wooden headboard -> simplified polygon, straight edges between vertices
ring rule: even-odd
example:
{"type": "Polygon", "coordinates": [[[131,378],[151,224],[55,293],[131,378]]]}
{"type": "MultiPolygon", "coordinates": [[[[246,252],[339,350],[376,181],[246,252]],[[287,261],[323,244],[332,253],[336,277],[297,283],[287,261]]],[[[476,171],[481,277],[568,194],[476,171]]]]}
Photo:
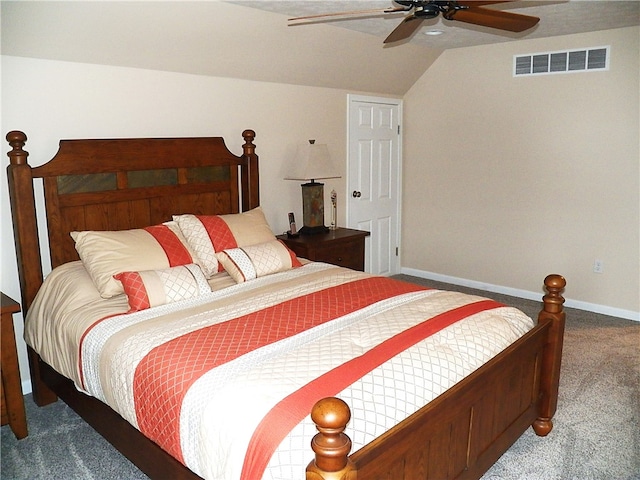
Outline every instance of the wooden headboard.
{"type": "Polygon", "coordinates": [[[6,138],[12,148],[8,153],[10,164],[7,169],[23,309],[28,310],[43,280],[34,195],[34,179],[43,178],[51,267],[79,259],[69,232],[87,230],[124,230],[158,224],[170,220],[174,214],[225,214],[248,210],[259,206],[259,186],[258,157],[255,153],[255,131],[245,130],[242,134],[245,140],[242,156],[230,153],[222,137],[62,140],[57,153],[47,164],[32,168],[27,161],[28,153],[23,148],[28,137],[21,131],[8,132],[6,138]]]}

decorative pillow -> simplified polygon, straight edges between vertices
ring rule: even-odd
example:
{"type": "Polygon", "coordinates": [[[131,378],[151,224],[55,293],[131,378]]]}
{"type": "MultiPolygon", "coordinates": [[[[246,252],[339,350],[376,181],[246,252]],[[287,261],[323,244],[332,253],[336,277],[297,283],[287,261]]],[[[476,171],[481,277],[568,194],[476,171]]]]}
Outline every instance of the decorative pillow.
{"type": "Polygon", "coordinates": [[[199,266],[192,264],[158,270],[153,270],[134,272],[123,272],[114,276],[122,285],[127,297],[130,308],[130,312],[142,310],[195,297],[211,292],[208,284],[199,266]]]}
{"type": "Polygon", "coordinates": [[[206,278],[210,278],[216,273],[221,270],[215,253],[228,249],[247,246],[275,240],[275,236],[268,224],[261,208],[257,208],[244,213],[213,216],[204,216],[187,214],[174,216],[174,220],[179,226],[188,243],[197,256],[206,278]]]}
{"type": "Polygon", "coordinates": [[[175,221],[166,223],[139,229],[116,231],[94,231],[70,232],[79,256],[97,288],[103,298],[108,298],[123,293],[122,285],[112,277],[124,271],[132,271],[153,270],[194,263],[198,263],[196,255],[192,252],[175,221]]]}
{"type": "Polygon", "coordinates": [[[288,248],[280,241],[276,239],[268,242],[249,246],[229,249],[223,251],[216,254],[217,258],[232,278],[238,283],[240,283],[260,277],[302,266],[295,253],[288,248]]]}

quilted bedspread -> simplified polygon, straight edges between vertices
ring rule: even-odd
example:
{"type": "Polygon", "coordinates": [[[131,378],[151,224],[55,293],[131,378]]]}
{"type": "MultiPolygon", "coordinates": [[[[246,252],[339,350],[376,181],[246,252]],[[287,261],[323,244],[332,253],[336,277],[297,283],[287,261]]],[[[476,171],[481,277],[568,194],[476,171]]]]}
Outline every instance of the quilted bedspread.
{"type": "Polygon", "coordinates": [[[122,301],[115,298],[107,309],[101,302],[94,312],[75,321],[81,309],[64,315],[63,323],[75,325],[69,333],[55,333],[51,315],[32,315],[28,322],[27,341],[45,360],[77,383],[77,387],[110,405],[139,430],[196,473],[207,479],[280,479],[303,478],[304,468],[314,456],[308,445],[316,430],[308,415],[314,402],[326,396],[339,396],[352,407],[353,417],[347,431],[353,442],[354,451],[407,417],[508,346],[532,327],[533,321],[517,310],[483,298],[437,290],[319,263],[310,265],[224,288],[198,298],[124,315],[122,301]],[[59,348],[68,350],[58,358],[51,353],[59,348]]]}

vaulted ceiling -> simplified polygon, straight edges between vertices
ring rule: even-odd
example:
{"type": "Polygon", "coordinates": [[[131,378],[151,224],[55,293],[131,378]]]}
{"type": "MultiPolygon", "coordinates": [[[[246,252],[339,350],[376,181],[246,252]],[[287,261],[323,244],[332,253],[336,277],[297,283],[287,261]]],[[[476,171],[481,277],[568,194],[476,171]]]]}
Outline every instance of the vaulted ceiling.
{"type": "MultiPolygon", "coordinates": [[[[609,0],[522,0],[498,3],[494,5],[484,5],[483,8],[493,9],[539,17],[541,21],[533,29],[520,33],[513,33],[452,21],[445,20],[441,17],[423,21],[420,31],[411,38],[410,43],[428,48],[445,49],[503,42],[525,38],[539,38],[632,26],[640,24],[640,1],[634,0],[619,1],[609,0]],[[441,35],[424,35],[435,31],[441,35]]],[[[366,9],[384,9],[395,4],[390,0],[347,0],[337,1],[315,0],[232,0],[233,3],[283,14],[289,18],[310,15],[355,11],[366,9]]],[[[391,14],[371,13],[372,14],[334,16],[310,21],[307,25],[297,25],[293,28],[313,28],[313,24],[323,23],[377,36],[381,41],[399,24],[406,13],[400,12],[391,14]]]]}
{"type": "Polygon", "coordinates": [[[392,2],[386,0],[324,1],[259,0],[154,2],[71,1],[67,2],[3,1],[1,5],[2,29],[2,54],[56,60],[160,70],[165,71],[324,87],[396,95],[404,94],[445,49],[622,27],[640,24],[640,1],[524,1],[502,4],[498,8],[541,17],[539,25],[522,34],[505,34],[481,27],[436,19],[425,21],[422,27],[409,41],[383,46],[383,40],[402,19],[404,14],[374,15],[288,26],[288,17],[319,13],[388,7],[392,2]],[[443,34],[435,37],[424,35],[425,30],[441,29],[443,34]]]}

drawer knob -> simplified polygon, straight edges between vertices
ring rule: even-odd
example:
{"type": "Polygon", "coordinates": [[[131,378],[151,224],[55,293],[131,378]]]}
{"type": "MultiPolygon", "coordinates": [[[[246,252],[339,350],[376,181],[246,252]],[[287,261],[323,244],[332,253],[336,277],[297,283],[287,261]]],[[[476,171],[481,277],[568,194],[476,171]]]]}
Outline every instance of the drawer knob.
{"type": "Polygon", "coordinates": [[[352,195],[354,198],[358,198],[361,197],[361,192],[359,191],[355,191],[355,189],[352,193],[352,195]]]}

